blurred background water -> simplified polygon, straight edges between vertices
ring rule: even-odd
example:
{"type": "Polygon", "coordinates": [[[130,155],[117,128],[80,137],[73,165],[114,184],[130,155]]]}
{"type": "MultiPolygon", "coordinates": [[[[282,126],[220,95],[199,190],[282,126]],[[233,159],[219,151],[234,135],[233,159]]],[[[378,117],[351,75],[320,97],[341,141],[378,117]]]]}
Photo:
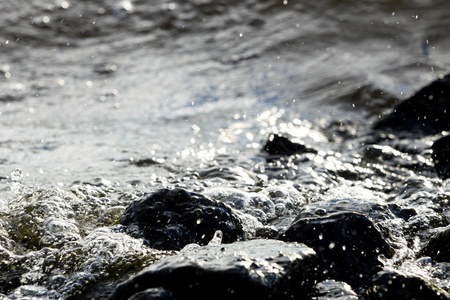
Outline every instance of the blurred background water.
{"type": "Polygon", "coordinates": [[[277,119],[309,121],[321,127],[347,119],[367,124],[395,102],[408,96],[416,89],[449,70],[448,50],[450,41],[447,34],[450,24],[448,1],[320,1],[142,1],[59,1],[36,0],[25,3],[9,0],[2,0],[0,32],[0,119],[1,125],[0,174],[5,177],[15,168],[21,168],[25,174],[24,181],[36,186],[70,185],[75,181],[87,181],[99,177],[124,183],[145,180],[152,172],[138,170],[123,163],[129,159],[154,158],[187,169],[212,161],[220,154],[254,153],[271,129],[261,126],[277,119]]]}
{"type": "MultiPolygon", "coordinates": [[[[270,133],[286,133],[322,151],[352,150],[352,144],[340,144],[336,131],[339,126],[350,125],[349,135],[355,136],[368,130],[372,123],[396,103],[450,70],[450,2],[446,0],[391,0],[369,1],[309,0],[247,0],[243,1],[207,0],[124,0],[35,0],[29,1],[1,0],[0,21],[0,204],[5,228],[14,223],[5,220],[20,216],[25,205],[40,199],[53,199],[61,211],[66,211],[62,202],[83,199],[85,215],[76,219],[78,229],[70,230],[73,240],[89,236],[83,247],[87,249],[102,225],[111,225],[127,204],[149,190],[174,185],[196,189],[223,184],[215,177],[235,180],[234,186],[243,189],[259,180],[247,171],[257,169],[264,174],[260,152],[270,133]],[[109,220],[92,220],[106,212],[114,216],[109,220]],[[200,182],[200,178],[209,178],[211,182],[200,182]]],[[[295,171],[303,176],[297,183],[320,184],[328,180],[301,167],[295,171]]],[[[340,161],[329,161],[337,168],[353,168],[351,153],[343,151],[340,161]]],[[[24,249],[10,242],[12,253],[24,255],[34,247],[24,249]]],[[[343,198],[350,197],[344,189],[337,191],[343,198]]],[[[384,186],[375,180],[365,186],[384,186]]],[[[63,239],[52,245],[58,248],[65,243],[63,239]]],[[[389,191],[375,199],[387,199],[389,191]]],[[[358,192],[356,198],[370,197],[358,192]]],[[[269,181],[264,184],[270,188],[274,183],[269,181]]],[[[31,286],[37,281],[27,279],[31,286]]]]}

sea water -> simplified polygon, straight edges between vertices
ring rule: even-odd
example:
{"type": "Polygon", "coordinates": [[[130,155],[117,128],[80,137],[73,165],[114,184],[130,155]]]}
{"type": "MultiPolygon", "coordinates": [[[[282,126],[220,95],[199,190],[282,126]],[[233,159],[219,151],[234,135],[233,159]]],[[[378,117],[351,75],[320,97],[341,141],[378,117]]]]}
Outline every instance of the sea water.
{"type": "MultiPolygon", "coordinates": [[[[0,239],[1,271],[19,282],[2,292],[12,298],[34,297],[64,298],[82,291],[84,287],[125,273],[131,264],[137,271],[165,254],[147,247],[115,227],[126,206],[143,195],[160,188],[181,187],[206,194],[215,199],[233,195],[236,207],[263,223],[269,221],[284,229],[304,205],[330,199],[356,201],[354,207],[369,201],[385,204],[392,197],[404,196],[405,206],[414,204],[412,200],[450,191],[433,173],[430,155],[426,150],[434,138],[420,138],[405,142],[404,148],[412,144],[425,151],[416,154],[394,154],[394,158],[425,165],[423,174],[410,173],[407,165],[362,164],[362,155],[357,149],[371,125],[395,104],[411,95],[416,89],[449,72],[450,2],[443,0],[411,1],[320,1],[264,0],[227,1],[191,0],[187,1],[41,0],[26,1],[1,0],[0,16],[0,239]],[[319,151],[319,156],[309,155],[282,163],[266,164],[262,149],[271,132],[286,135],[319,151]],[[412,189],[400,190],[406,181],[412,189]],[[379,171],[389,176],[373,176],[379,171]]],[[[402,236],[403,260],[416,245],[402,236]]],[[[417,205],[425,212],[434,211],[429,201],[417,205]]],[[[401,265],[413,271],[414,262],[401,265]]]]}

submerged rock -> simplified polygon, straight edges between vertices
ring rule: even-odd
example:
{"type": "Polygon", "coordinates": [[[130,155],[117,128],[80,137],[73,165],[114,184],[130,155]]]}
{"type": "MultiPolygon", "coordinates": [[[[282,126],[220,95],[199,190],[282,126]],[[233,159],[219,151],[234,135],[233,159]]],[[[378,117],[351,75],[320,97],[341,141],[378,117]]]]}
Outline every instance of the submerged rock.
{"type": "Polygon", "coordinates": [[[378,259],[379,254],[383,254],[388,257],[393,256],[393,250],[385,240],[378,229],[367,216],[352,212],[340,212],[323,217],[311,218],[305,218],[295,221],[283,234],[279,236],[279,240],[304,243],[315,250],[321,262],[318,271],[322,279],[333,279],[346,282],[356,288],[361,287],[367,278],[371,276],[374,270],[381,265],[378,259]]]}
{"type": "Polygon", "coordinates": [[[302,244],[294,243],[286,243],[274,240],[254,240],[224,245],[210,245],[203,247],[191,247],[184,249],[177,255],[166,258],[150,266],[134,277],[119,285],[110,299],[126,299],[150,288],[161,288],[172,293],[175,299],[270,299],[302,299],[311,293],[314,282],[313,269],[316,264],[316,256],[313,250],[302,244]]]}
{"type": "Polygon", "coordinates": [[[433,153],[433,160],[435,167],[437,173],[440,178],[445,179],[450,178],[450,135],[439,139],[435,141],[432,147],[433,153]]]}
{"type": "Polygon", "coordinates": [[[421,278],[414,276],[401,273],[397,271],[381,271],[373,277],[367,290],[365,299],[369,300],[382,299],[399,299],[397,300],[405,299],[428,300],[439,300],[450,299],[450,294],[421,278]]]}
{"type": "Polygon", "coordinates": [[[287,138],[276,134],[272,134],[269,138],[264,147],[263,150],[270,154],[284,156],[307,153],[317,153],[317,151],[313,149],[309,148],[304,145],[297,143],[292,142],[287,138]]]}
{"type": "Polygon", "coordinates": [[[163,189],[130,204],[125,211],[120,223],[124,225],[137,227],[142,232],[143,236],[153,248],[164,250],[179,250],[188,244],[195,243],[202,245],[206,245],[213,237],[216,230],[221,230],[223,233],[223,243],[229,243],[234,242],[243,236],[242,227],[238,218],[228,206],[221,202],[211,200],[199,194],[193,193],[180,189],[169,190],[163,189]]]}
{"type": "Polygon", "coordinates": [[[421,252],[424,256],[430,256],[433,260],[441,262],[450,262],[450,226],[444,230],[441,231],[431,238],[428,243],[421,252]]]}
{"type": "Polygon", "coordinates": [[[433,82],[420,90],[413,95],[396,106],[393,111],[375,124],[374,129],[382,130],[387,129],[398,131],[412,132],[415,134],[420,133],[426,135],[435,134],[446,130],[450,130],[450,74],[433,82]]]}

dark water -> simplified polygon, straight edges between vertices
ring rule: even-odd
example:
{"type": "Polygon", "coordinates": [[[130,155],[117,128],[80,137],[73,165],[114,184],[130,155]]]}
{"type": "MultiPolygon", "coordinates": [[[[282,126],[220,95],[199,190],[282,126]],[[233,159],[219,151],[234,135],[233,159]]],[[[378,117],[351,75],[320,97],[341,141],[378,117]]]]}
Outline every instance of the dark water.
{"type": "MultiPolygon", "coordinates": [[[[365,202],[385,204],[393,199],[400,205],[413,206],[427,216],[448,219],[450,212],[439,201],[449,201],[450,186],[435,177],[428,147],[440,135],[393,141],[385,147],[393,159],[368,162],[360,145],[372,123],[396,103],[412,94],[418,88],[447,73],[450,68],[449,54],[450,2],[442,0],[414,1],[274,1],[270,0],[222,1],[90,1],[2,0],[0,11],[0,221],[2,271],[20,275],[20,285],[2,292],[11,298],[65,298],[82,291],[85,285],[110,278],[112,270],[120,275],[126,263],[142,268],[165,254],[143,246],[142,241],[111,230],[127,205],[144,194],[163,187],[182,187],[203,193],[217,199],[258,197],[275,202],[275,197],[283,197],[282,213],[273,218],[273,211],[248,206],[242,211],[256,218],[254,228],[265,225],[285,227],[305,204],[346,199],[355,210],[364,210],[365,202]],[[293,159],[281,164],[267,164],[260,152],[270,133],[286,134],[319,150],[319,154],[293,159]],[[54,255],[64,262],[48,276],[43,271],[45,259],[54,255]]],[[[437,276],[440,269],[420,268],[414,255],[423,241],[418,237],[408,237],[398,232],[398,256],[386,264],[424,276],[442,287],[448,286],[448,279],[437,276]]]]}

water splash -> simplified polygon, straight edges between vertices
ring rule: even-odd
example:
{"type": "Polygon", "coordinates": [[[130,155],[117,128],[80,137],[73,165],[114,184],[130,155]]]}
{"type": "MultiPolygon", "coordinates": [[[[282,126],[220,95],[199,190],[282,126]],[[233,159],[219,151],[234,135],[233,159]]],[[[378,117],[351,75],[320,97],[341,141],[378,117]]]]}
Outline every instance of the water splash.
{"type": "Polygon", "coordinates": [[[217,246],[221,244],[222,242],[223,234],[221,230],[216,230],[218,231],[215,231],[214,235],[210,242],[209,241],[208,246],[217,246]]]}
{"type": "Polygon", "coordinates": [[[22,193],[24,188],[23,184],[22,183],[23,173],[21,169],[19,168],[17,168],[13,170],[10,175],[11,183],[11,190],[17,195],[22,193]]]}

